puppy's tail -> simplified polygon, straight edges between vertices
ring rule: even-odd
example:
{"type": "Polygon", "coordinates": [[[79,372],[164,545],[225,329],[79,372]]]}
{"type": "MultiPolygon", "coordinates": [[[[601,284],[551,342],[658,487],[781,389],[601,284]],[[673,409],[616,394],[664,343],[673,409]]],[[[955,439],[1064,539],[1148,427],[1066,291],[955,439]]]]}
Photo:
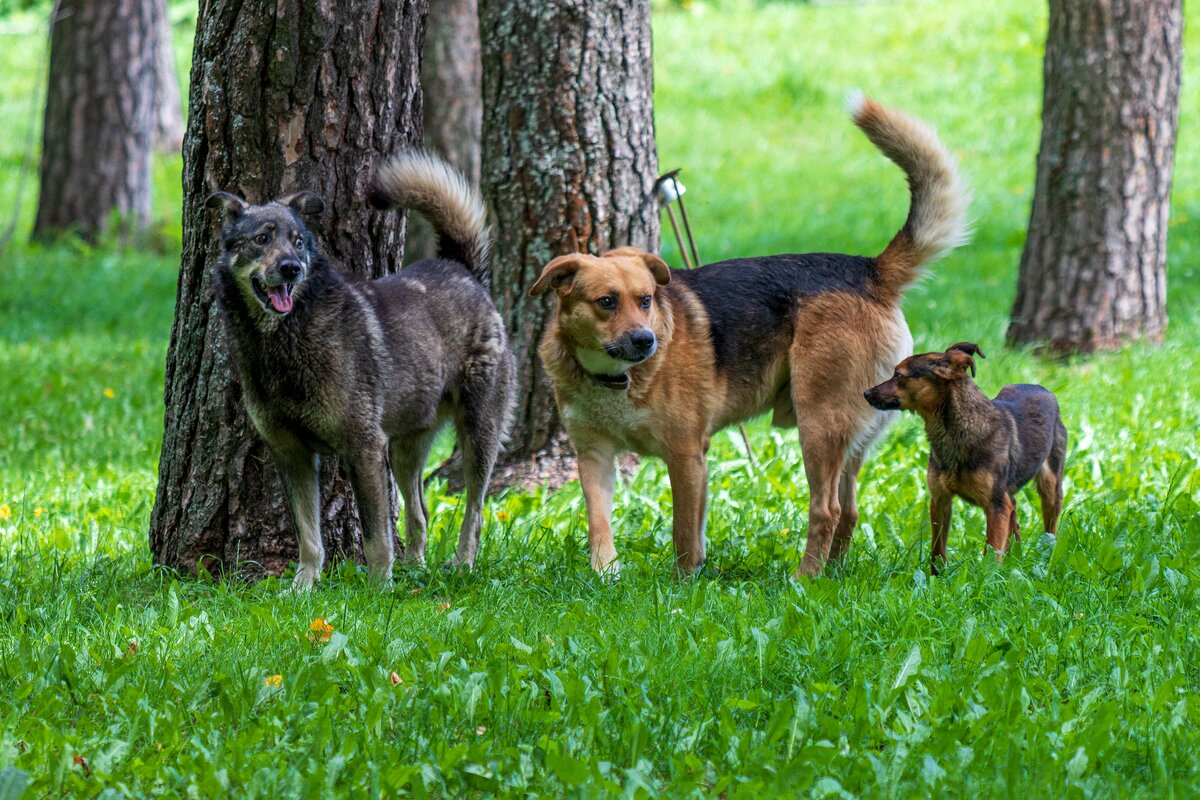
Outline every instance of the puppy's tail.
{"type": "Polygon", "coordinates": [[[956,160],[944,147],[931,126],[902,112],[885,107],[855,91],[848,100],[849,112],[854,122],[883,153],[907,174],[912,203],[905,224],[876,259],[877,267],[876,290],[883,300],[894,302],[919,275],[922,267],[970,240],[970,226],[966,215],[971,195],[958,173],[956,160]]]}
{"type": "Polygon", "coordinates": [[[379,169],[368,192],[367,202],[375,208],[388,209],[403,207],[418,210],[430,223],[438,235],[438,257],[463,263],[485,287],[490,287],[492,234],[483,202],[477,188],[469,185],[463,175],[436,155],[416,149],[398,152],[379,169]]]}

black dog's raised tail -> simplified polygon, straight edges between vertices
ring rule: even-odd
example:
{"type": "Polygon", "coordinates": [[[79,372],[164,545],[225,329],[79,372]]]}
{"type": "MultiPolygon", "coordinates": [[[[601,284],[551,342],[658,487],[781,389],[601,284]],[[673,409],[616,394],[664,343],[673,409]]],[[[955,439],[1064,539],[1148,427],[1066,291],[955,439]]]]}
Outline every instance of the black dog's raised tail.
{"type": "Polygon", "coordinates": [[[910,211],[904,225],[877,259],[876,292],[886,301],[894,302],[918,276],[922,267],[969,240],[970,230],[967,215],[970,194],[958,173],[956,160],[942,144],[933,128],[923,122],[897,110],[886,108],[856,91],[848,100],[849,112],[854,122],[880,150],[906,173],[911,193],[910,211]]]}
{"type": "Polygon", "coordinates": [[[492,233],[481,196],[457,170],[435,155],[414,149],[402,151],[391,158],[379,169],[372,183],[367,200],[373,207],[384,209],[403,207],[418,210],[430,223],[438,234],[438,256],[465,264],[484,286],[490,286],[492,233]]]}

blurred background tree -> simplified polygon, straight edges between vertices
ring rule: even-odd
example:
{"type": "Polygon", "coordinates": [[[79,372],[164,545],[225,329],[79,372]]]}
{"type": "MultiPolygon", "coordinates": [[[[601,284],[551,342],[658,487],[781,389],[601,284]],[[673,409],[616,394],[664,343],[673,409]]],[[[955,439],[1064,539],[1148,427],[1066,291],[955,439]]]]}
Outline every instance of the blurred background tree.
{"type": "MultiPolygon", "coordinates": [[[[430,0],[421,68],[424,146],[441,155],[461,172],[472,185],[477,185],[480,177],[480,142],[482,118],[481,93],[482,72],[477,4],[476,0],[430,0]]],[[[436,243],[432,229],[421,216],[412,216],[405,245],[405,263],[434,256],[436,243]]]]}
{"type": "Polygon", "coordinates": [[[155,128],[155,103],[158,96],[159,38],[163,33],[163,0],[60,0],[52,11],[49,71],[40,173],[40,193],[34,236],[43,238],[70,230],[92,240],[107,227],[115,212],[124,231],[137,231],[149,221],[151,206],[151,150],[155,128]]]}
{"type": "Polygon", "coordinates": [[[171,14],[167,0],[146,0],[151,6],[155,18],[156,32],[152,40],[155,51],[156,75],[155,113],[153,142],[156,149],[165,153],[177,153],[181,151],[184,133],[183,109],[173,43],[171,14]]]}

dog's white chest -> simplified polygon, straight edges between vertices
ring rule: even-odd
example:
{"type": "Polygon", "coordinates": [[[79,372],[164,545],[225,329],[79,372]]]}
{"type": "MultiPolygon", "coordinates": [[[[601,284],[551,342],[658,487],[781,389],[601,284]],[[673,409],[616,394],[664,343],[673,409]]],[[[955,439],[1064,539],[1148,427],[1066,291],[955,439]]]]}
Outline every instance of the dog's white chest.
{"type": "Polygon", "coordinates": [[[647,437],[648,412],[635,407],[630,401],[627,392],[597,385],[586,387],[563,408],[564,423],[574,439],[584,438],[605,439],[613,442],[623,449],[644,453],[649,451],[647,437]]]}

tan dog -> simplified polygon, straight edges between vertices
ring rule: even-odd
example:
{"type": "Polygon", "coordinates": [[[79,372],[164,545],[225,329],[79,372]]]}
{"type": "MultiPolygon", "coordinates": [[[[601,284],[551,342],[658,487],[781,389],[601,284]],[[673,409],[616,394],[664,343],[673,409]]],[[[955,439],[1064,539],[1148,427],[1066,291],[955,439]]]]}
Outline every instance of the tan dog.
{"type": "Polygon", "coordinates": [[[706,454],[712,432],[770,410],[777,425],[798,425],[810,495],[808,543],[796,575],[813,575],[846,552],[857,521],[856,482],[866,450],[890,419],[864,401],[863,391],[891,375],[894,364],[911,352],[912,340],[898,302],[918,274],[920,267],[966,240],[966,196],[953,160],[928,125],[859,96],[852,104],[852,119],[881,150],[908,173],[912,204],[906,223],[880,256],[873,258],[833,254],[784,255],[727,261],[688,271],[670,270],[659,257],[625,247],[599,256],[569,254],[550,261],[529,293],[535,296],[553,289],[559,302],[540,349],[568,433],[578,453],[579,474],[587,505],[591,565],[598,571],[618,569],[611,527],[615,455],[624,449],[665,459],[672,488],[676,561],[683,574],[697,570],[705,559],[706,454]]]}

